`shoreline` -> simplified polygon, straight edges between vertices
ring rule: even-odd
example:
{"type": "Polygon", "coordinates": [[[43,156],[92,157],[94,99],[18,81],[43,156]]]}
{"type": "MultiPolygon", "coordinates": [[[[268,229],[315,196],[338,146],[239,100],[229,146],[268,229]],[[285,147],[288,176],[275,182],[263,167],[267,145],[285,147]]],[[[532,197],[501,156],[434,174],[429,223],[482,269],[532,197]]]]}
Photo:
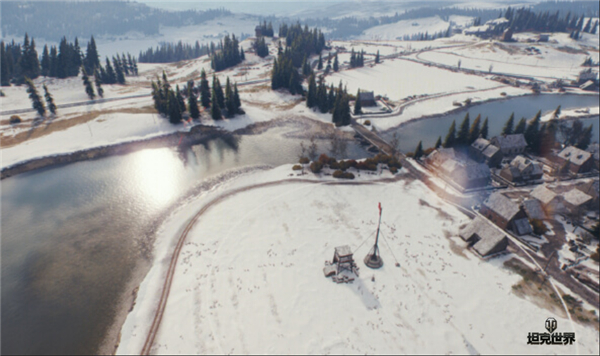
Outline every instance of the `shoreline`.
{"type": "Polygon", "coordinates": [[[184,147],[191,145],[205,142],[211,139],[230,136],[231,133],[222,129],[210,126],[205,126],[200,124],[191,128],[191,131],[178,131],[163,135],[140,140],[124,142],[111,145],[99,146],[73,152],[35,158],[5,167],[0,171],[0,180],[31,171],[40,169],[49,168],[65,164],[91,160],[117,155],[122,155],[149,148],[158,148],[180,146],[184,147]]]}
{"type": "MultiPolygon", "coordinates": [[[[17,163],[7,167],[2,167],[0,174],[0,180],[31,171],[45,168],[49,168],[61,165],[107,157],[115,155],[121,155],[149,148],[159,148],[192,145],[205,142],[215,138],[230,137],[234,135],[254,134],[256,130],[260,131],[281,125],[281,120],[275,119],[270,121],[255,123],[231,132],[214,126],[205,126],[201,124],[192,127],[190,131],[179,131],[146,139],[90,148],[78,151],[49,156],[40,157],[17,163]]],[[[457,107],[442,113],[422,116],[405,121],[388,129],[382,130],[381,134],[386,135],[406,125],[422,120],[441,118],[462,111],[467,111],[472,108],[492,102],[507,100],[535,95],[581,95],[598,96],[599,93],[571,92],[569,93],[553,93],[537,94],[533,93],[527,94],[487,99],[468,106],[457,107]]],[[[575,117],[580,119],[591,118],[599,115],[591,114],[589,115],[575,117]]],[[[570,120],[575,118],[566,117],[562,120],[570,120]]]]}

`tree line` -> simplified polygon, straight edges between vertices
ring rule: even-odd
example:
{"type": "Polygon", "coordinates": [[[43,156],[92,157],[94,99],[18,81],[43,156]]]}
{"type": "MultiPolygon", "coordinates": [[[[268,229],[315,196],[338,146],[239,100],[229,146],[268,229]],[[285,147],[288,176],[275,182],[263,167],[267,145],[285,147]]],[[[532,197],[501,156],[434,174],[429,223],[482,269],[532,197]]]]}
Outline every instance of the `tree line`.
{"type": "Polygon", "coordinates": [[[139,63],[167,63],[198,58],[206,54],[214,53],[215,49],[215,45],[212,41],[210,45],[203,44],[201,45],[197,40],[193,46],[189,44],[185,44],[180,41],[176,43],[172,42],[163,42],[155,49],[151,47],[144,51],[140,51],[138,58],[139,63]]]}
{"type": "Polygon", "coordinates": [[[234,35],[230,36],[226,35],[220,43],[219,46],[220,50],[211,52],[211,68],[216,71],[220,71],[238,64],[246,58],[243,51],[239,46],[239,42],[234,35]]]}
{"type": "Polygon", "coordinates": [[[106,57],[106,63],[104,67],[100,64],[99,56],[93,35],[88,43],[85,56],[82,52],[77,38],[72,42],[68,42],[66,36],[62,38],[58,46],[44,47],[40,61],[35,45],[35,39],[30,40],[26,33],[22,45],[12,42],[8,44],[0,42],[1,85],[8,86],[12,82],[16,84],[23,84],[26,78],[34,79],[40,76],[59,78],[67,78],[79,75],[80,69],[85,67],[86,73],[101,77],[103,83],[110,84],[125,84],[125,76],[138,75],[137,62],[130,54],[117,55],[112,57],[112,64],[106,57]]]}
{"type": "Polygon", "coordinates": [[[156,110],[173,124],[179,124],[183,119],[183,114],[187,111],[192,119],[199,119],[200,115],[199,102],[204,109],[210,109],[211,117],[215,120],[220,120],[224,117],[231,118],[238,114],[244,114],[241,103],[237,86],[237,83],[231,84],[229,77],[227,77],[226,83],[224,91],[218,78],[213,73],[212,84],[212,89],[209,85],[206,74],[203,68],[201,75],[201,79],[199,85],[195,86],[193,81],[189,81],[181,91],[177,84],[174,91],[171,86],[164,71],[161,79],[156,77],[156,82],[152,80],[152,96],[156,110]]]}
{"type": "Polygon", "coordinates": [[[349,102],[351,98],[348,94],[346,89],[342,87],[341,81],[336,89],[332,83],[329,88],[325,84],[322,76],[319,77],[319,83],[317,84],[314,73],[309,77],[308,88],[306,96],[306,103],[307,107],[317,111],[317,109],[322,113],[332,113],[332,122],[337,126],[342,126],[349,125],[351,120],[349,102]]]}

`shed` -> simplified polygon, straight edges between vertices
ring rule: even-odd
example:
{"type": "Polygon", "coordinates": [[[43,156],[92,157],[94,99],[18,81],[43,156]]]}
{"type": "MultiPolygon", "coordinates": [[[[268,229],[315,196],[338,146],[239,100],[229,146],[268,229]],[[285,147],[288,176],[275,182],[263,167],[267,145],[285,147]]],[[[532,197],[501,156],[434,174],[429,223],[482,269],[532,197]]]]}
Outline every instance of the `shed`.
{"type": "Polygon", "coordinates": [[[546,33],[543,33],[538,35],[538,42],[547,42],[549,41],[549,37],[550,35],[546,33]]]}
{"type": "Polygon", "coordinates": [[[478,216],[464,228],[460,230],[459,234],[462,239],[469,243],[469,244],[480,256],[485,257],[505,250],[508,245],[508,240],[506,235],[493,226],[485,219],[479,216],[478,216]]]}
{"type": "Polygon", "coordinates": [[[371,92],[362,92],[362,90],[359,94],[359,98],[357,98],[360,102],[362,107],[376,106],[375,98],[374,96],[374,92],[370,91],[371,92]]]}
{"type": "Polygon", "coordinates": [[[548,219],[541,204],[539,200],[533,199],[526,199],[522,204],[524,210],[529,219],[544,220],[548,219]]]}

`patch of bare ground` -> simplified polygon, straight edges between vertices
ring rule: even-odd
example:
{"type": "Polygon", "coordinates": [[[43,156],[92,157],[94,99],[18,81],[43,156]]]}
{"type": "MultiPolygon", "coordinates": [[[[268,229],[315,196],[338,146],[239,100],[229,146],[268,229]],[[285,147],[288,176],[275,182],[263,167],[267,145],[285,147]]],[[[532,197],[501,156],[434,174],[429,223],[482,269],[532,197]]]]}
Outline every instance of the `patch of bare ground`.
{"type": "Polygon", "coordinates": [[[261,84],[263,85],[258,85],[244,88],[239,90],[240,92],[245,93],[254,93],[263,91],[270,90],[271,86],[267,84],[261,84]]]}
{"type": "Polygon", "coordinates": [[[246,104],[253,106],[261,108],[267,110],[273,110],[271,109],[279,110],[283,111],[292,109],[293,108],[303,101],[301,97],[292,101],[280,104],[279,104],[264,102],[245,101],[246,104]]]}
{"type": "MultiPolygon", "coordinates": [[[[534,271],[515,257],[503,263],[505,267],[521,276],[523,280],[512,286],[513,293],[520,297],[531,301],[537,305],[547,310],[564,318],[568,317],[567,316],[562,304],[554,289],[541,273],[534,271]]],[[[600,330],[600,319],[594,310],[587,310],[583,308],[582,301],[570,295],[563,292],[557,287],[562,297],[565,302],[573,320],[587,327],[593,327],[597,330],[600,330]]]]}
{"type": "Polygon", "coordinates": [[[429,204],[429,203],[422,199],[419,199],[419,204],[422,206],[428,207],[433,209],[437,211],[440,218],[453,222],[454,220],[451,215],[450,215],[444,211],[440,208],[439,207],[435,207],[429,204]]]}
{"type": "Polygon", "coordinates": [[[556,47],[557,50],[571,54],[587,54],[587,52],[585,50],[581,49],[579,49],[567,46],[563,46],[559,47],[556,47]]]}
{"type": "Polygon", "coordinates": [[[34,120],[23,122],[31,126],[29,130],[20,132],[13,136],[5,136],[2,132],[0,135],[0,147],[7,148],[24,142],[28,140],[38,138],[59,131],[65,130],[72,127],[89,122],[104,114],[117,113],[131,113],[135,114],[152,113],[156,113],[155,107],[150,106],[136,108],[125,108],[109,110],[92,111],[84,114],[76,114],[72,116],[58,120],[44,119],[46,120],[34,120]]]}
{"type": "Polygon", "coordinates": [[[520,53],[524,53],[525,52],[516,47],[494,42],[493,45],[495,47],[512,55],[520,53]]]}

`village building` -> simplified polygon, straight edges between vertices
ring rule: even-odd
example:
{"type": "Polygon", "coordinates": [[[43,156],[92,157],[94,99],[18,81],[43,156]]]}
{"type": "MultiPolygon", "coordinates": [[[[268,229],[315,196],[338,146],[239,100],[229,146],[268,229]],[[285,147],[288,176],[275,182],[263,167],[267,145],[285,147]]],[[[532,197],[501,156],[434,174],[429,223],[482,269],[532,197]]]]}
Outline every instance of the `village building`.
{"type": "Polygon", "coordinates": [[[564,199],[564,204],[567,211],[574,213],[580,211],[583,209],[590,208],[592,203],[593,199],[590,195],[584,193],[577,189],[573,189],[562,195],[564,199]]]}
{"type": "Polygon", "coordinates": [[[360,91],[359,96],[358,100],[359,100],[362,107],[376,106],[375,98],[374,96],[374,92],[370,91],[368,92],[364,92],[360,91]]]}
{"type": "Polygon", "coordinates": [[[512,28],[507,28],[503,33],[501,39],[504,42],[512,42],[513,40],[513,38],[512,37],[514,32],[513,32],[512,28]]]}
{"type": "Polygon", "coordinates": [[[556,157],[556,161],[561,167],[568,161],[570,166],[568,167],[571,172],[576,174],[589,172],[593,166],[593,162],[592,153],[584,151],[573,146],[569,146],[562,150],[556,157]]]}
{"type": "Polygon", "coordinates": [[[471,157],[476,161],[486,163],[490,167],[495,167],[499,166],[502,161],[503,156],[502,153],[498,147],[493,145],[487,140],[481,137],[476,140],[473,143],[469,148],[469,152],[471,157]]]}
{"type": "Polygon", "coordinates": [[[547,215],[551,216],[562,211],[564,207],[561,195],[558,195],[544,185],[540,185],[530,192],[530,197],[538,200],[542,205],[547,215]]]}
{"type": "Polygon", "coordinates": [[[505,135],[497,136],[493,137],[490,141],[491,144],[497,146],[505,157],[518,155],[524,153],[527,146],[527,143],[525,139],[523,134],[513,134],[509,135],[505,135]]]}
{"type": "Polygon", "coordinates": [[[454,149],[450,148],[444,148],[433,151],[427,158],[426,162],[436,169],[437,172],[456,185],[463,190],[487,186],[490,180],[490,172],[489,167],[485,164],[476,162],[465,157],[459,157],[454,149]]]}
{"type": "Polygon", "coordinates": [[[541,163],[533,161],[523,156],[519,155],[500,171],[500,176],[510,182],[516,183],[542,179],[543,174],[543,167],[541,163]]]}
{"type": "Polygon", "coordinates": [[[502,229],[509,229],[519,235],[527,234],[532,232],[532,228],[528,221],[527,216],[523,209],[517,204],[512,201],[501,193],[496,192],[491,194],[482,204],[480,210],[481,214],[485,216],[502,229]]]}
{"type": "Polygon", "coordinates": [[[504,251],[508,245],[508,239],[505,234],[491,224],[485,219],[477,215],[477,217],[465,227],[459,231],[459,236],[471,246],[473,250],[477,252],[480,256],[485,257],[504,251]]]}
{"type": "Polygon", "coordinates": [[[548,218],[543,208],[542,204],[538,200],[534,199],[525,199],[522,204],[523,209],[530,220],[534,219],[539,220],[545,220],[548,218]]]}
{"type": "Polygon", "coordinates": [[[600,145],[597,143],[591,143],[586,150],[588,152],[592,154],[592,158],[594,163],[593,167],[596,169],[599,169],[600,163],[600,145]]]}
{"type": "Polygon", "coordinates": [[[549,40],[550,35],[546,33],[542,33],[538,35],[538,42],[548,42],[549,40]]]}
{"type": "Polygon", "coordinates": [[[598,210],[599,198],[599,192],[600,182],[597,180],[591,180],[591,179],[581,184],[576,184],[575,188],[588,195],[593,198],[592,199],[592,203],[596,210],[598,210]]]}

